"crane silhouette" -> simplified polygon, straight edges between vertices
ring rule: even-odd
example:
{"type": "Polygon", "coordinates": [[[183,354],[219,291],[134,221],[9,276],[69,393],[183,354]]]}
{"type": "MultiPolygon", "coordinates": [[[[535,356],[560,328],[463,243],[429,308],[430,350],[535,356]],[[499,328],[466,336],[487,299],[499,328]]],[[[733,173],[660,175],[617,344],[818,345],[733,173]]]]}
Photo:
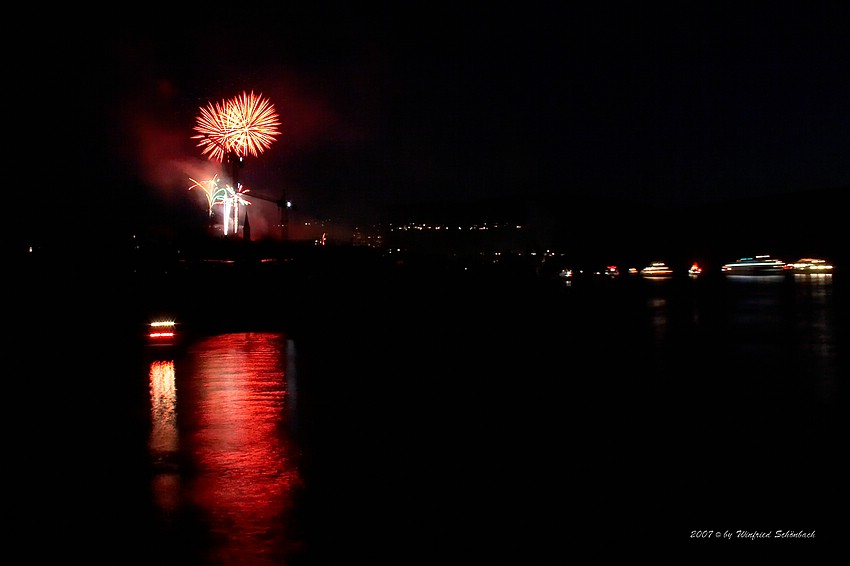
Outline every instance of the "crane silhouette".
{"type": "Polygon", "coordinates": [[[246,195],[250,198],[255,198],[275,203],[278,207],[281,236],[282,240],[288,240],[289,211],[292,207],[292,203],[285,198],[285,189],[284,191],[284,197],[277,199],[259,193],[251,192],[246,195]]]}

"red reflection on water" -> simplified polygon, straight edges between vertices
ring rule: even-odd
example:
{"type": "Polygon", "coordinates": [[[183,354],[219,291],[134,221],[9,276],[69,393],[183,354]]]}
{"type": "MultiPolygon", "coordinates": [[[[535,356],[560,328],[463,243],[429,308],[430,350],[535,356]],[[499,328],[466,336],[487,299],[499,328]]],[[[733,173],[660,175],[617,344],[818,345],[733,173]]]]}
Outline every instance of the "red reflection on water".
{"type": "Polygon", "coordinates": [[[286,527],[292,506],[292,491],[300,482],[294,450],[287,437],[285,404],[288,398],[286,372],[286,339],[281,333],[242,333],[210,337],[194,345],[190,351],[192,359],[181,399],[181,415],[187,415],[189,429],[182,440],[190,451],[194,474],[187,490],[189,499],[203,513],[216,541],[213,551],[216,559],[228,563],[278,563],[297,545],[297,537],[286,527]]]}

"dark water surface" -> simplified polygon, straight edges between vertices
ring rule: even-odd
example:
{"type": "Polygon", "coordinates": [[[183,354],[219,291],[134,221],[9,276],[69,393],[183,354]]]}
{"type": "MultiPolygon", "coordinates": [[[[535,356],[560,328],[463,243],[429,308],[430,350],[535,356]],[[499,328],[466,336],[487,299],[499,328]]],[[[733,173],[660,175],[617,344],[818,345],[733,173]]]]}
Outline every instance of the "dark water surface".
{"type": "MultiPolygon", "coordinates": [[[[846,321],[838,315],[847,295],[839,277],[616,279],[581,280],[570,285],[524,277],[413,272],[352,282],[349,272],[306,282],[297,294],[257,295],[247,284],[204,293],[191,307],[158,292],[110,311],[97,302],[101,323],[77,325],[66,318],[49,328],[32,325],[36,343],[28,352],[29,382],[13,398],[28,416],[15,419],[13,461],[24,479],[12,514],[50,550],[91,563],[180,564],[548,564],[567,562],[589,551],[600,557],[634,549],[665,557],[746,544],[748,549],[812,552],[845,538],[847,422],[846,321]],[[150,347],[135,328],[158,309],[175,311],[183,324],[181,341],[174,347],[150,347]],[[695,529],[731,532],[817,531],[814,540],[692,540],[695,529]]],[[[64,318],[86,310],[55,305],[64,318]]]]}

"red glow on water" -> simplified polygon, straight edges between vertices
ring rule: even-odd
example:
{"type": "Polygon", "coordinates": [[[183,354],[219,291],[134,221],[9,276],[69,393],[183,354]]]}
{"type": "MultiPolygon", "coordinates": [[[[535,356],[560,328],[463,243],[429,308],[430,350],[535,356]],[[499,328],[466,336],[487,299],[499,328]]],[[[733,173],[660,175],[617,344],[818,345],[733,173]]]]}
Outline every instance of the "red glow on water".
{"type": "Polygon", "coordinates": [[[207,518],[214,536],[222,541],[215,551],[216,558],[227,562],[229,557],[262,556],[264,561],[274,556],[281,557],[296,544],[286,526],[292,506],[293,490],[301,483],[294,450],[287,433],[287,413],[286,338],[279,333],[248,333],[222,335],[208,338],[192,347],[192,370],[181,397],[190,433],[181,439],[189,448],[196,473],[189,494],[191,501],[207,518]],[[268,529],[271,524],[278,524],[282,528],[268,529]]]}

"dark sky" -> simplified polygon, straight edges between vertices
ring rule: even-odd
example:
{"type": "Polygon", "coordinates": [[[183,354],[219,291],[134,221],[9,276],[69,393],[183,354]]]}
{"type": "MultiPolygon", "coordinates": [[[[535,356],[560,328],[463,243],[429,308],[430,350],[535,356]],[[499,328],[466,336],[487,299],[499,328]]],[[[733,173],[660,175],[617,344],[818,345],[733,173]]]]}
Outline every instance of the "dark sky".
{"type": "Polygon", "coordinates": [[[78,169],[68,179],[74,188],[56,199],[44,192],[27,204],[35,215],[37,206],[72,207],[86,200],[89,216],[178,223],[205,207],[202,196],[188,191],[190,177],[221,171],[202,155],[191,138],[199,108],[248,91],[260,93],[274,105],[282,121],[280,138],[258,158],[248,158],[241,180],[253,191],[277,198],[286,193],[303,215],[360,222],[393,205],[424,202],[451,203],[544,194],[604,196],[615,200],[680,205],[728,200],[744,195],[850,186],[850,8],[802,2],[793,10],[776,3],[671,2],[667,3],[549,3],[483,4],[430,2],[309,6],[268,12],[250,5],[180,16],[162,8],[69,26],[52,46],[60,56],[56,77],[39,77],[48,83],[46,105],[68,113],[72,127],[60,123],[44,141],[67,150],[78,169]]]}

